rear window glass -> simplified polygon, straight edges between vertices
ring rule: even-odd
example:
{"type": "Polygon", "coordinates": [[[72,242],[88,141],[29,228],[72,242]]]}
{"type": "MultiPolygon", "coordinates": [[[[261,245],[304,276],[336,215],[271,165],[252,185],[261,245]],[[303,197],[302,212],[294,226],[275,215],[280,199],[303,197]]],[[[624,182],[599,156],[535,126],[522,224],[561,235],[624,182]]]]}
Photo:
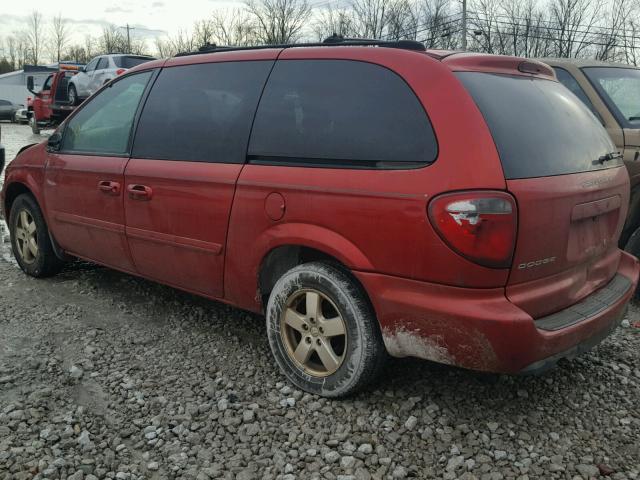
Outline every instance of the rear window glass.
{"type": "Polygon", "coordinates": [[[368,63],[342,60],[286,60],[277,62],[270,76],[257,112],[249,147],[250,161],[308,166],[322,166],[340,168],[405,168],[422,166],[436,159],[437,143],[430,122],[418,98],[401,77],[386,68],[368,63]]]}
{"type": "Polygon", "coordinates": [[[114,57],[113,60],[117,67],[129,69],[141,64],[151,61],[153,58],[146,57],[126,56],[122,56],[118,57],[114,57]]]}
{"type": "Polygon", "coordinates": [[[457,72],[457,76],[471,94],[483,115],[490,129],[499,154],[506,179],[542,177],[591,171],[621,165],[621,160],[617,159],[601,163],[597,160],[604,155],[614,152],[615,148],[606,132],[597,119],[578,98],[558,82],[531,77],[471,72],[457,72]]]}

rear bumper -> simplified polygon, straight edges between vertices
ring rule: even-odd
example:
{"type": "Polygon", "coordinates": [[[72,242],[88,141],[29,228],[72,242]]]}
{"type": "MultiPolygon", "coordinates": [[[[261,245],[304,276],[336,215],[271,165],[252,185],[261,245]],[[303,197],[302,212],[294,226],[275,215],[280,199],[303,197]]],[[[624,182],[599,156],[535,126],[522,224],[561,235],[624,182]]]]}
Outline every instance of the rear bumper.
{"type": "Polygon", "coordinates": [[[617,275],[622,277],[627,288],[604,292],[605,287],[595,292],[578,304],[568,308],[574,315],[565,315],[565,324],[556,318],[546,322],[542,319],[536,320],[505,298],[504,289],[469,289],[438,285],[377,274],[356,272],[358,278],[370,294],[380,323],[386,348],[392,356],[401,357],[412,356],[477,370],[505,373],[531,372],[547,368],[562,358],[574,356],[588,350],[608,335],[620,322],[637,286],[640,267],[636,258],[622,252],[617,275]],[[601,303],[597,308],[583,309],[580,304],[585,304],[601,303]],[[579,311],[584,315],[576,320],[575,311],[579,311]],[[555,329],[547,329],[552,324],[555,329]]]}

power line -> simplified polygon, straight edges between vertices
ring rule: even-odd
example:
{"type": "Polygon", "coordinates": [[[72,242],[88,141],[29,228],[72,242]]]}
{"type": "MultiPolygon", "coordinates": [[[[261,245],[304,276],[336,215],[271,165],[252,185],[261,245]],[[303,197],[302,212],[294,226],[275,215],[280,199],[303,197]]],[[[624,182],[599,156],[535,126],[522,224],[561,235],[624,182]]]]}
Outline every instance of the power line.
{"type": "MultiPolygon", "coordinates": [[[[529,17],[513,16],[502,13],[493,14],[485,12],[479,12],[469,12],[469,15],[484,16],[486,19],[492,16],[496,18],[504,18],[510,20],[533,21],[547,24],[551,25],[555,25],[559,24],[555,21],[550,19],[545,19],[540,16],[537,17],[533,16],[529,17]]],[[[595,25],[579,24],[570,24],[575,27],[594,28],[610,28],[608,27],[596,27],[595,25]]]]}
{"type": "MultiPolygon", "coordinates": [[[[584,43],[605,46],[609,46],[611,43],[605,43],[588,40],[587,36],[595,37],[604,35],[602,32],[592,31],[572,30],[570,26],[568,29],[563,29],[559,27],[546,26],[541,28],[542,31],[550,32],[552,31],[566,33],[567,35],[576,34],[576,33],[585,35],[579,39],[574,39],[554,37],[545,37],[544,39],[555,41],[570,41],[574,43],[584,43]]],[[[535,25],[530,25],[500,20],[495,20],[495,24],[521,28],[527,28],[531,31],[536,29],[535,25]]],[[[622,35],[618,34],[612,35],[605,33],[604,36],[609,36],[609,38],[620,37],[627,41],[628,38],[640,41],[640,37],[632,36],[628,36],[625,31],[622,35]]],[[[513,36],[513,33],[507,33],[507,35],[513,36]]],[[[528,36],[532,37],[534,36],[529,34],[528,36]]]]}
{"type": "MultiPolygon", "coordinates": [[[[384,40],[389,40],[393,39],[398,40],[402,37],[406,36],[411,34],[412,36],[417,37],[417,35],[428,30],[434,29],[435,30],[440,30],[448,25],[461,21],[457,18],[448,21],[436,24],[423,23],[415,26],[415,28],[410,28],[403,30],[399,32],[389,33],[383,37],[384,40]]],[[[440,18],[447,18],[453,16],[452,15],[440,18]]],[[[459,15],[458,13],[453,15],[459,15]]]]}
{"type": "MultiPolygon", "coordinates": [[[[569,33],[578,33],[586,35],[593,35],[598,34],[603,35],[609,35],[609,32],[603,33],[602,30],[614,32],[611,27],[591,26],[576,24],[569,24],[566,29],[553,24],[549,21],[530,19],[519,17],[511,17],[504,15],[495,15],[495,19],[492,19],[495,23],[516,26],[532,28],[538,28],[546,30],[552,30],[569,33]],[[527,24],[515,23],[510,21],[500,20],[495,20],[498,18],[503,18],[509,20],[518,20],[528,22],[532,22],[527,24]],[[573,27],[580,27],[580,26],[593,29],[594,30],[578,30],[573,27]],[[547,25],[541,25],[535,22],[547,23],[547,25]],[[600,29],[600,32],[595,31],[600,29]]],[[[488,15],[483,13],[485,18],[478,17],[478,20],[488,22],[490,21],[488,15]]]]}
{"type": "MultiPolygon", "coordinates": [[[[605,43],[593,41],[586,41],[572,40],[572,43],[575,43],[588,45],[603,46],[615,48],[629,48],[629,45],[625,45],[610,43],[605,43]]],[[[526,38],[534,39],[551,41],[556,42],[562,40],[556,37],[527,34],[526,38]]],[[[515,36],[512,34],[507,32],[506,36],[515,36]]],[[[632,48],[638,48],[637,46],[632,48]]]]}

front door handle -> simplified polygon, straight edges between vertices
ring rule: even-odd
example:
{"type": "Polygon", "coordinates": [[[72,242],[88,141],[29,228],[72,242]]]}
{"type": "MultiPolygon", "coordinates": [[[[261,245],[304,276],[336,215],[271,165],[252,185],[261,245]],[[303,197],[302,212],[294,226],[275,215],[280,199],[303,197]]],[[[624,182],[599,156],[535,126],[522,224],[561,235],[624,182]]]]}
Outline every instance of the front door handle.
{"type": "Polygon", "coordinates": [[[103,192],[106,193],[114,195],[118,195],[120,192],[120,183],[111,181],[100,181],[98,184],[98,189],[103,192]]]}
{"type": "Polygon", "coordinates": [[[137,184],[131,184],[127,186],[127,190],[131,199],[136,200],[150,200],[152,197],[152,189],[148,186],[137,184]]]}

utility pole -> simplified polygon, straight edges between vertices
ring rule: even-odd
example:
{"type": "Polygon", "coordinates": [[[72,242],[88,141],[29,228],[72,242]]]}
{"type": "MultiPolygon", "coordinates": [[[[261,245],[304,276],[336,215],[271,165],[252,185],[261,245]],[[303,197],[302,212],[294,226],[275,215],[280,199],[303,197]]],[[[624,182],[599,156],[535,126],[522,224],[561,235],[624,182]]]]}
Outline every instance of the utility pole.
{"type": "Polygon", "coordinates": [[[130,27],[128,23],[126,25],[119,28],[125,28],[127,32],[127,52],[125,53],[131,54],[130,32],[130,30],[135,30],[135,28],[134,27],[130,27]]]}
{"type": "Polygon", "coordinates": [[[467,49],[467,0],[462,0],[462,50],[466,51],[467,49]]]}

